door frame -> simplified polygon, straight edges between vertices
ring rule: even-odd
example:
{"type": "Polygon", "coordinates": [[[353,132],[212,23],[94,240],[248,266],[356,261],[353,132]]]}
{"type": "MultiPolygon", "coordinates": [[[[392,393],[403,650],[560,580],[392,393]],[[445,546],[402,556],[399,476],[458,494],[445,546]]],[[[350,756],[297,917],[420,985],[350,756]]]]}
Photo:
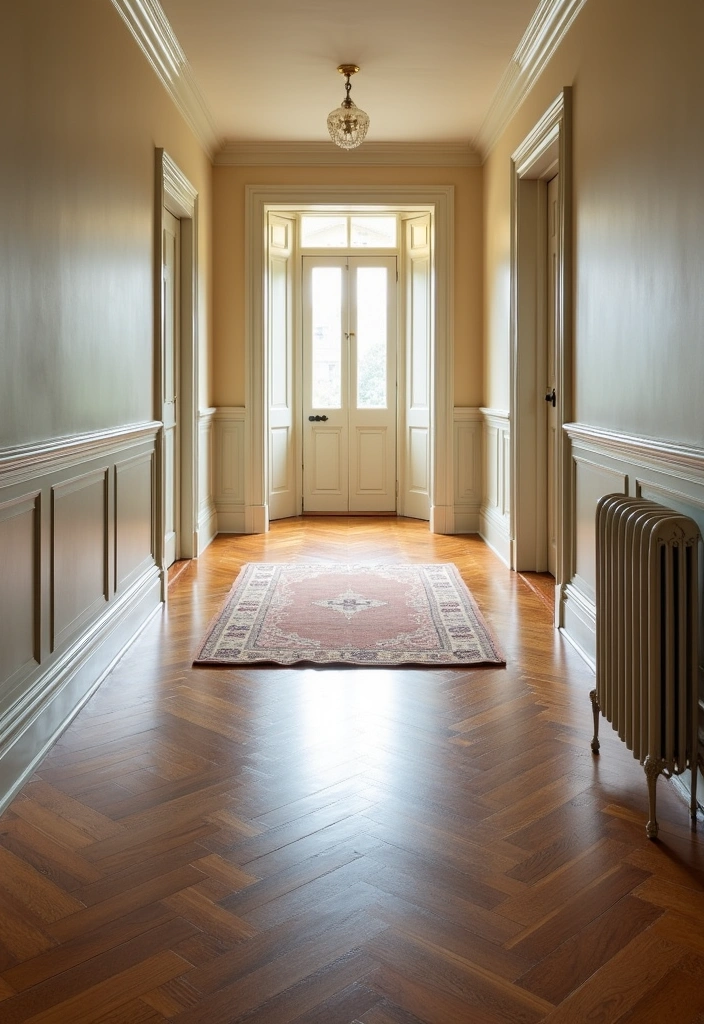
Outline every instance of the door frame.
{"type": "Polygon", "coordinates": [[[267,299],[266,276],[267,261],[266,216],[268,212],[293,212],[297,210],[366,210],[371,207],[406,212],[430,212],[435,266],[433,302],[433,326],[431,346],[431,488],[430,531],[440,533],[452,533],[454,528],[453,429],[454,387],[454,186],[273,186],[247,185],[245,189],[245,458],[245,533],[260,533],[268,531],[268,444],[269,372],[267,344],[267,299]]]}
{"type": "MultiPolygon", "coordinates": [[[[178,558],[192,558],[198,554],[198,516],[197,511],[198,449],[197,444],[198,358],[198,193],[177,165],[164,149],[155,149],[155,260],[154,387],[155,419],[161,421],[164,398],[164,310],[162,280],[163,209],[171,213],[181,221],[180,299],[181,303],[179,424],[180,429],[180,527],[178,558]]],[[[166,489],[163,427],[157,437],[155,463],[155,560],[160,569],[162,600],[166,600],[167,574],[164,563],[164,537],[166,489]]]]}
{"type": "Polygon", "coordinates": [[[563,428],[572,418],[572,270],[571,89],[566,86],[511,156],[510,359],[511,488],[511,568],[520,571],[543,571],[547,566],[547,515],[545,493],[547,474],[546,429],[543,416],[545,367],[546,195],[547,180],[559,173],[558,204],[560,223],[557,260],[556,371],[557,446],[555,491],[557,564],[556,573],[555,625],[561,625],[562,603],[571,534],[572,498],[567,485],[569,477],[569,449],[563,428]]]}

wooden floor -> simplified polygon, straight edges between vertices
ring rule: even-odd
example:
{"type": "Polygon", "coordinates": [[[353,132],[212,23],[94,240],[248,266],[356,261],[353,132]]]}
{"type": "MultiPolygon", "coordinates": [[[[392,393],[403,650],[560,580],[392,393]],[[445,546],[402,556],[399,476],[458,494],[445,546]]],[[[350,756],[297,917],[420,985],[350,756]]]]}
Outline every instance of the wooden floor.
{"type": "Polygon", "coordinates": [[[505,568],[479,539],[430,536],[425,525],[406,520],[313,519],[278,523],[267,536],[220,538],[172,582],[168,609],[153,619],[0,820],[0,1020],[5,1024],[28,1020],[56,1024],[179,1022],[271,1024],[446,1024],[704,1021],[704,847],[689,831],[686,807],[669,783],[659,782],[660,841],[645,839],[646,795],[642,770],[604,724],[601,757],[591,755],[590,670],[552,626],[548,605],[535,588],[505,568]],[[225,597],[242,561],[455,561],[508,656],[506,669],[193,669],[190,663],[208,622],[225,597]]]}

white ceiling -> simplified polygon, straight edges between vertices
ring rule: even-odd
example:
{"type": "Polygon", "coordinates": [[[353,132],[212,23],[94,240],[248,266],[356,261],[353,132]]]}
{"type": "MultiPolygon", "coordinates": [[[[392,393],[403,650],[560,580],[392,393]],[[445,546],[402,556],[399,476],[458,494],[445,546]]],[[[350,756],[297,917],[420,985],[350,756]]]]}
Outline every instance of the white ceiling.
{"type": "Polygon", "coordinates": [[[321,142],[327,139],[326,116],[344,98],[344,79],[335,71],[338,63],[357,63],[362,71],[352,79],[352,99],[370,115],[369,142],[473,143],[501,80],[536,10],[537,0],[356,0],[347,4],[339,0],[161,0],[161,5],[184,52],[220,140],[247,142],[321,142]]]}

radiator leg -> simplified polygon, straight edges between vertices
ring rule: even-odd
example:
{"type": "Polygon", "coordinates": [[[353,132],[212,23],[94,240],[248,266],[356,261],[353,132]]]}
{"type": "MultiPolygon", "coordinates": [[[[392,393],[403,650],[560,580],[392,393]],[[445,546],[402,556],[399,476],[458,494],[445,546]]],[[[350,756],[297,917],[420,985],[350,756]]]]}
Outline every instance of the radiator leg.
{"type": "Polygon", "coordinates": [[[663,761],[648,755],[645,760],[644,765],[648,788],[649,810],[649,819],[646,826],[646,834],[649,839],[657,838],[659,827],[656,818],[656,785],[658,777],[663,771],[665,766],[663,761]]]}
{"type": "Polygon", "coordinates": [[[690,792],[691,800],[690,807],[691,827],[693,831],[696,831],[697,819],[697,781],[699,769],[699,761],[696,757],[691,767],[691,788],[690,792]]]}
{"type": "Polygon", "coordinates": [[[598,735],[600,708],[596,688],[589,692],[592,706],[594,725],[594,735],[591,742],[591,748],[593,753],[599,753],[600,745],[598,735]]]}

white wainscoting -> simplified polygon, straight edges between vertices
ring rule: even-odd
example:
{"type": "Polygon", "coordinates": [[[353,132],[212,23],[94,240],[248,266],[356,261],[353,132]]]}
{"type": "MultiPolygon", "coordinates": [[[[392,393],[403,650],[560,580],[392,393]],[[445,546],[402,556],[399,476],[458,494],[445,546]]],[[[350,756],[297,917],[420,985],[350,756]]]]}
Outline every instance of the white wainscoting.
{"type": "Polygon", "coordinates": [[[504,410],[481,408],[483,423],[483,485],[480,515],[480,535],[506,564],[510,564],[511,537],[510,526],[510,426],[509,413],[504,410]]]}
{"type": "Polygon", "coordinates": [[[598,499],[604,494],[619,492],[652,500],[690,516],[696,521],[704,535],[704,449],[645,437],[628,435],[574,423],[564,425],[570,447],[570,477],[569,484],[573,512],[565,586],[559,620],[564,631],[590,664],[594,667],[596,648],[595,549],[595,510],[598,499]]]}
{"type": "Polygon", "coordinates": [[[482,502],[482,433],[483,417],[480,409],[468,407],[454,407],[454,534],[471,534],[480,532],[480,517],[482,502]]]}
{"type": "Polygon", "coordinates": [[[213,446],[213,486],[214,504],[217,515],[217,532],[222,533],[246,533],[245,500],[245,427],[246,413],[244,407],[219,407],[214,411],[213,446]]]}
{"type": "Polygon", "coordinates": [[[196,555],[199,556],[211,542],[219,531],[218,517],[214,499],[213,465],[214,461],[214,419],[217,411],[214,407],[199,412],[198,429],[199,456],[198,461],[198,518],[196,555]]]}
{"type": "Polygon", "coordinates": [[[156,561],[155,452],[160,423],[148,423],[0,450],[0,764],[0,810],[4,808],[42,756],[94,690],[108,669],[160,604],[161,578],[156,561]]]}

